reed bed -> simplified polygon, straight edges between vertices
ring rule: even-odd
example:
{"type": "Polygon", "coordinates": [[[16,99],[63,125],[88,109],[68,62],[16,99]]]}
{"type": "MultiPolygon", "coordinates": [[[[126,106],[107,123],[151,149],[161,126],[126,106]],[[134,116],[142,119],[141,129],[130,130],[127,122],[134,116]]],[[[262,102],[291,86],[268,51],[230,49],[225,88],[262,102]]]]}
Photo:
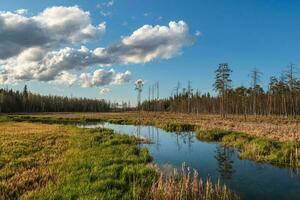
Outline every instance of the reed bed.
{"type": "Polygon", "coordinates": [[[238,195],[230,190],[226,186],[221,184],[220,182],[214,183],[209,179],[204,181],[198,177],[198,173],[195,169],[191,172],[189,168],[184,165],[183,164],[181,173],[178,173],[175,169],[172,175],[167,175],[161,171],[157,180],[152,184],[150,192],[150,199],[155,200],[236,200],[240,199],[238,195]]]}

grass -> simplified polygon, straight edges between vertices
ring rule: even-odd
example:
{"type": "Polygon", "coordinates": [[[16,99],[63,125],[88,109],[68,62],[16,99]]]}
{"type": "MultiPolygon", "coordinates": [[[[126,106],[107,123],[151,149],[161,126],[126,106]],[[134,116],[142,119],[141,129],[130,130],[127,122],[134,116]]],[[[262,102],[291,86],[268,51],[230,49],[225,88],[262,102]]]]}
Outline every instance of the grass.
{"type": "MultiPolygon", "coordinates": [[[[174,124],[186,124],[194,126],[203,130],[216,129],[220,129],[230,131],[243,132],[256,137],[285,142],[296,142],[300,143],[300,117],[295,118],[278,116],[247,116],[247,117],[235,115],[233,116],[228,116],[225,120],[218,115],[205,115],[172,113],[154,112],[141,112],[140,114],[136,112],[123,112],[117,113],[40,113],[32,114],[14,115],[14,117],[18,116],[23,118],[24,116],[35,118],[49,118],[60,119],[56,121],[70,120],[69,121],[75,120],[79,121],[83,119],[87,121],[108,121],[113,123],[126,124],[132,124],[155,125],[156,127],[165,128],[165,124],[169,123],[174,124]]],[[[0,116],[0,121],[1,121],[1,114],[0,116]]],[[[4,118],[7,115],[3,115],[4,118]]]]}
{"type": "Polygon", "coordinates": [[[79,198],[94,199],[98,198],[105,199],[135,199],[143,195],[142,191],[151,185],[155,174],[155,170],[146,165],[151,161],[151,157],[146,149],[139,149],[136,145],[136,139],[130,136],[114,134],[112,130],[102,129],[98,129],[84,130],[68,126],[40,124],[38,123],[6,123],[0,123],[1,151],[0,157],[1,163],[0,174],[0,199],[75,199],[79,198]]]}
{"type": "Polygon", "coordinates": [[[200,140],[218,142],[226,146],[234,147],[239,149],[240,153],[239,155],[241,158],[250,159],[260,162],[265,162],[280,166],[294,167],[296,168],[300,167],[300,156],[298,152],[300,145],[299,143],[285,142],[276,141],[268,139],[260,138],[248,135],[244,133],[238,132],[219,130],[209,130],[205,131],[197,131],[196,137],[200,140]]]}
{"type": "Polygon", "coordinates": [[[1,139],[0,150],[0,199],[16,199],[18,198],[28,191],[37,189],[44,186],[49,181],[55,178],[54,172],[48,167],[55,163],[63,152],[70,146],[69,137],[69,131],[59,126],[55,125],[51,126],[46,124],[42,126],[28,123],[18,123],[6,122],[4,123],[0,123],[0,141],[1,139]]]}
{"type": "Polygon", "coordinates": [[[170,132],[179,132],[194,131],[195,129],[195,125],[188,123],[177,122],[165,121],[164,122],[160,121],[149,121],[145,119],[140,120],[137,118],[127,118],[129,119],[123,118],[88,118],[85,117],[81,118],[68,117],[54,116],[37,116],[31,115],[33,116],[27,115],[0,115],[0,120],[4,121],[27,122],[37,122],[57,124],[74,124],[90,122],[108,122],[114,124],[120,124],[135,125],[139,124],[146,125],[154,125],[160,128],[170,132]]]}
{"type": "Polygon", "coordinates": [[[196,171],[190,172],[189,168],[183,165],[181,174],[176,171],[170,175],[167,176],[161,173],[158,179],[154,183],[151,188],[151,198],[155,200],[175,200],[173,199],[191,200],[236,200],[240,199],[236,194],[231,191],[225,186],[220,184],[220,182],[213,184],[208,178],[205,182],[198,178],[198,172],[196,171]]]}
{"type": "MultiPolygon", "coordinates": [[[[148,151],[137,146],[142,141],[132,136],[116,134],[111,129],[82,129],[71,126],[52,124],[33,123],[25,122],[4,122],[0,122],[0,199],[93,199],[169,199],[170,192],[175,198],[178,194],[176,189],[182,188],[183,184],[190,184],[185,192],[185,196],[192,191],[191,189],[192,185],[186,181],[187,176],[177,176],[172,185],[169,184],[170,179],[162,179],[159,172],[151,163],[151,157],[148,151]],[[170,191],[167,193],[161,193],[157,196],[157,190],[162,191],[170,191]]],[[[236,195],[231,192],[224,186],[207,182],[204,183],[197,179],[197,183],[199,183],[199,198],[204,200],[213,199],[219,200],[235,199],[236,195]],[[209,191],[204,193],[204,189],[209,191]],[[229,198],[224,199],[225,196],[229,198]]]]}
{"type": "MultiPolygon", "coordinates": [[[[93,113],[89,116],[86,114],[70,113],[64,116],[60,114],[26,115],[17,115],[1,116],[12,121],[19,121],[44,122],[53,123],[57,122],[74,123],[78,123],[102,121],[119,124],[139,124],[152,125],[163,129],[167,131],[177,132],[198,130],[197,137],[203,140],[220,142],[225,145],[235,147],[240,149],[240,158],[250,159],[261,162],[265,162],[280,166],[285,166],[297,168],[300,167],[298,149],[300,145],[300,142],[295,141],[291,141],[285,138],[285,135],[280,136],[283,140],[278,139],[278,137],[274,138],[267,134],[263,137],[261,132],[255,132],[255,134],[246,134],[235,130],[234,126],[225,127],[222,125],[214,124],[211,126],[207,126],[207,124],[197,124],[187,117],[187,121],[181,118],[174,118],[174,116],[170,114],[170,118],[167,118],[168,114],[162,114],[160,117],[156,116],[152,113],[147,113],[150,115],[145,115],[145,113],[141,113],[139,119],[137,112],[135,115],[128,113],[122,114],[118,116],[113,113],[108,114],[108,113],[97,115],[93,113]],[[85,118],[77,118],[80,116],[85,118]],[[126,119],[125,116],[129,116],[126,119]]],[[[250,126],[241,125],[243,130],[250,130],[255,125],[261,128],[263,125],[251,118],[250,126]]],[[[262,124],[268,120],[265,118],[261,118],[262,124]]],[[[281,128],[281,126],[276,125],[276,130],[281,128]]],[[[298,121],[295,119],[291,119],[294,123],[298,121]]],[[[295,132],[293,137],[297,137],[295,132]]],[[[288,120],[284,122],[288,124],[288,120]]]]}
{"type": "Polygon", "coordinates": [[[158,127],[170,132],[185,132],[194,131],[195,129],[195,125],[190,124],[188,123],[172,122],[164,122],[166,123],[161,123],[157,125],[158,127]]]}
{"type": "Polygon", "coordinates": [[[75,124],[91,122],[100,122],[103,120],[91,118],[73,118],[55,117],[38,117],[27,115],[0,115],[0,123],[1,121],[8,122],[6,121],[19,122],[38,122],[50,124],[75,124]]]}

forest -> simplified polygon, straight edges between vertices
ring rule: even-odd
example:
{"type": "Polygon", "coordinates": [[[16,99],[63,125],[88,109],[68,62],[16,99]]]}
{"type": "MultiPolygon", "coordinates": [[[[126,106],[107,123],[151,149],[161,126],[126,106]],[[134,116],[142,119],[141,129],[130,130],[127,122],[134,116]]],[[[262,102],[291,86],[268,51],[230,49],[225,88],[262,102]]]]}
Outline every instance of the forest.
{"type": "Polygon", "coordinates": [[[236,87],[232,87],[231,75],[232,71],[227,63],[220,64],[215,72],[215,81],[213,85],[215,91],[217,95],[212,95],[209,93],[202,93],[196,89],[194,91],[189,80],[186,88],[180,88],[180,83],[176,86],[171,96],[163,99],[153,98],[152,99],[149,91],[149,99],[140,104],[140,109],[146,111],[163,111],[185,113],[208,114],[220,114],[225,117],[227,114],[250,115],[272,115],[295,116],[300,114],[300,81],[296,75],[296,68],[292,63],[283,71],[279,77],[271,76],[267,87],[265,90],[261,85],[262,73],[256,68],[250,72],[251,83],[251,87],[240,86],[236,87]]]}
{"type": "Polygon", "coordinates": [[[73,98],[57,96],[49,95],[46,96],[29,92],[26,85],[25,86],[23,92],[4,89],[0,89],[0,112],[4,113],[25,112],[99,112],[110,111],[113,106],[110,102],[106,102],[105,100],[101,100],[84,98],[73,98]]]}

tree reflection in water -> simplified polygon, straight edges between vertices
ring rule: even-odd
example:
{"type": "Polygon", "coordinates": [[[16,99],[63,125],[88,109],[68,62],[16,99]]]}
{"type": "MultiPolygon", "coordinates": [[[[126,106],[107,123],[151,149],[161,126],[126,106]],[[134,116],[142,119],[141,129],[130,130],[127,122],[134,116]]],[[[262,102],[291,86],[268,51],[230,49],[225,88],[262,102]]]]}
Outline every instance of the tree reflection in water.
{"type": "Polygon", "coordinates": [[[216,151],[215,159],[217,160],[218,166],[218,171],[222,179],[231,179],[232,175],[235,171],[233,167],[234,160],[233,159],[234,150],[223,146],[217,146],[216,151]]]}

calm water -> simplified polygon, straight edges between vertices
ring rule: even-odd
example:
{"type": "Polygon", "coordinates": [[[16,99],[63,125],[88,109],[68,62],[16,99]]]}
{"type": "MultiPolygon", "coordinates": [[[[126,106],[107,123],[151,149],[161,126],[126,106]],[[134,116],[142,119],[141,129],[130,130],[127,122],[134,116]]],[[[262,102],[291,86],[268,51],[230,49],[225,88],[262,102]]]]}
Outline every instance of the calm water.
{"type": "Polygon", "coordinates": [[[106,123],[101,123],[90,125],[81,125],[80,127],[88,128],[103,127],[112,129],[117,132],[132,135],[138,135],[150,139],[155,143],[151,144],[143,144],[142,146],[148,148],[156,163],[160,165],[170,164],[175,167],[181,168],[183,161],[189,166],[197,170],[202,178],[210,177],[214,181],[219,179],[233,190],[237,192],[243,199],[250,200],[258,199],[265,200],[269,199],[272,200],[293,200],[300,199],[300,175],[297,175],[289,169],[276,167],[266,164],[262,164],[247,160],[242,160],[238,158],[238,152],[232,148],[226,148],[216,143],[212,143],[202,142],[196,139],[194,133],[182,133],[178,134],[174,132],[172,133],[150,126],[117,125],[106,123]]]}

